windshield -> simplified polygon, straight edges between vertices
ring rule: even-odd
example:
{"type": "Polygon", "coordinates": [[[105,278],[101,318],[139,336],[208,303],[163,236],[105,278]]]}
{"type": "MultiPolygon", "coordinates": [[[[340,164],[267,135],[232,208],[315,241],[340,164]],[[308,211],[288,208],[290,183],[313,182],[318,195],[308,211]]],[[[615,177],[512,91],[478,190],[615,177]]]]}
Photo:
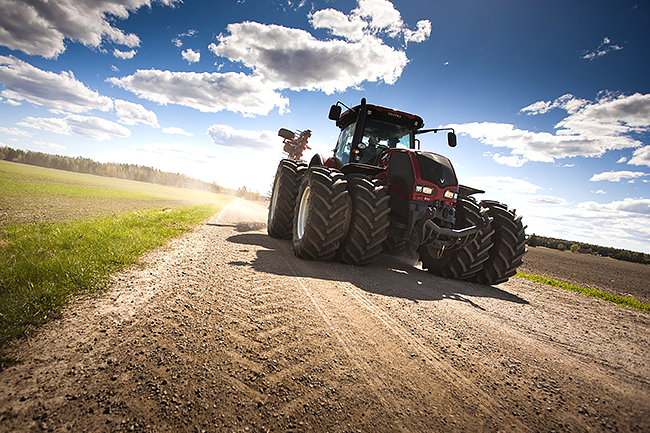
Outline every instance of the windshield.
{"type": "MultiPolygon", "coordinates": [[[[373,119],[367,119],[362,140],[358,147],[361,152],[360,163],[376,165],[377,158],[383,149],[392,148],[410,148],[410,129],[404,126],[373,119]]],[[[350,150],[356,124],[352,124],[343,130],[339,138],[339,145],[336,154],[343,164],[349,163],[350,150]]]]}

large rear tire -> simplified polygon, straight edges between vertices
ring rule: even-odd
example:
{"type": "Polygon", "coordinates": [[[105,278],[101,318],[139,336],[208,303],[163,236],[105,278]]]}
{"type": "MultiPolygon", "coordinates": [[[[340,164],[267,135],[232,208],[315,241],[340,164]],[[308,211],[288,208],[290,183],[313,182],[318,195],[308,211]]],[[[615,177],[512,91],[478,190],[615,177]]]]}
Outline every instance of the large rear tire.
{"type": "Polygon", "coordinates": [[[493,245],[489,252],[489,258],[483,264],[483,268],[474,276],[473,280],[478,283],[488,285],[500,284],[516,274],[518,267],[523,263],[522,258],[526,251],[525,227],[522,223],[521,216],[517,216],[514,210],[510,209],[504,204],[494,201],[480,201],[479,206],[489,209],[487,214],[493,218],[492,227],[496,232],[492,235],[493,245]]]}
{"type": "MultiPolygon", "coordinates": [[[[427,246],[421,246],[418,251],[423,268],[435,275],[443,277],[464,280],[470,279],[483,268],[483,264],[489,257],[489,249],[493,246],[491,238],[494,231],[489,224],[487,227],[481,230],[472,242],[457,250],[445,251],[441,257],[437,257],[438,250],[427,246]]],[[[480,224],[486,216],[486,210],[479,207],[472,198],[462,198],[457,201],[456,214],[456,228],[461,229],[480,224]]]]}
{"type": "Polygon", "coordinates": [[[389,223],[388,215],[391,209],[388,204],[389,198],[386,187],[379,180],[360,174],[353,174],[348,179],[348,189],[351,200],[351,216],[349,229],[347,235],[342,242],[338,253],[341,260],[347,264],[358,265],[364,265],[373,262],[383,250],[382,243],[386,240],[389,223]]]}
{"type": "Polygon", "coordinates": [[[268,233],[271,237],[283,239],[291,239],[292,233],[292,227],[296,198],[300,184],[302,178],[307,169],[307,165],[293,160],[283,159],[280,163],[277,170],[273,186],[267,221],[267,229],[268,233]]]}
{"type": "Polygon", "coordinates": [[[293,225],[292,236],[294,253],[300,257],[313,260],[327,260],[334,257],[349,227],[350,215],[350,198],[347,189],[347,182],[343,174],[325,167],[311,167],[304,177],[297,198],[293,225]]]}

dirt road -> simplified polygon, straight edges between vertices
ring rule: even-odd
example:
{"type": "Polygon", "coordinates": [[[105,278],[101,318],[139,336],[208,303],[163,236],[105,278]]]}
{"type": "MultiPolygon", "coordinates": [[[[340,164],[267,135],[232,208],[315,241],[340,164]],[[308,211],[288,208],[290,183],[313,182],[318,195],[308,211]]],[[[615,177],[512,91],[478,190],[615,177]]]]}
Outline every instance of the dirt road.
{"type": "Polygon", "coordinates": [[[497,287],[486,287],[435,277],[386,255],[369,267],[305,261],[294,257],[289,242],[268,238],[265,228],[266,208],[238,200],[206,224],[147,257],[147,266],[115,276],[115,287],[104,297],[82,300],[20,348],[23,362],[0,373],[0,431],[249,431],[325,431],[329,432],[426,431],[637,431],[650,432],[650,315],[516,278],[497,287]]]}

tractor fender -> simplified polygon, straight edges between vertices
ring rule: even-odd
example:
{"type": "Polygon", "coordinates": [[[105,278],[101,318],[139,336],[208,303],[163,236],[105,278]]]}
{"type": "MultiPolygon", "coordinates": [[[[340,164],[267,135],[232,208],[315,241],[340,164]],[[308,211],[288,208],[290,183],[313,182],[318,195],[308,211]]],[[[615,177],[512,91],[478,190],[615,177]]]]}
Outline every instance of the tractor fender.
{"type": "Polygon", "coordinates": [[[309,167],[321,167],[324,165],[323,162],[322,158],[319,154],[315,154],[311,159],[309,163],[309,167]]]}

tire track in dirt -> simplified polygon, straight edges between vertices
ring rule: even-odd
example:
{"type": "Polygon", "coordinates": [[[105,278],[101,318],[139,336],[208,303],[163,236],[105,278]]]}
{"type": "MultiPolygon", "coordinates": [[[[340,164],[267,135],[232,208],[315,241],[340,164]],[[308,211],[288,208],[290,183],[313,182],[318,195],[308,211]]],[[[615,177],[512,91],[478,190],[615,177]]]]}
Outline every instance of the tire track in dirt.
{"type": "MultiPolygon", "coordinates": [[[[354,285],[342,280],[356,269],[343,265],[335,265],[340,274],[335,275],[326,267],[322,267],[328,277],[324,278],[330,287],[325,287],[322,280],[318,279],[318,284],[310,284],[298,275],[310,272],[305,267],[320,266],[313,262],[297,261],[281,241],[275,241],[280,244],[277,248],[284,254],[291,271],[327,325],[337,337],[348,356],[365,374],[363,378],[390,415],[409,413],[412,407],[434,408],[438,413],[454,413],[455,422],[471,424],[476,430],[491,429],[496,425],[497,418],[492,397],[478,388],[459,372],[443,361],[429,348],[369,301],[363,291],[354,285]],[[476,396],[470,401],[460,397],[468,393],[476,396]]],[[[419,430],[426,427],[426,422],[410,414],[406,430],[419,430]]],[[[509,425],[523,428],[519,421],[512,419],[509,425]]]]}

